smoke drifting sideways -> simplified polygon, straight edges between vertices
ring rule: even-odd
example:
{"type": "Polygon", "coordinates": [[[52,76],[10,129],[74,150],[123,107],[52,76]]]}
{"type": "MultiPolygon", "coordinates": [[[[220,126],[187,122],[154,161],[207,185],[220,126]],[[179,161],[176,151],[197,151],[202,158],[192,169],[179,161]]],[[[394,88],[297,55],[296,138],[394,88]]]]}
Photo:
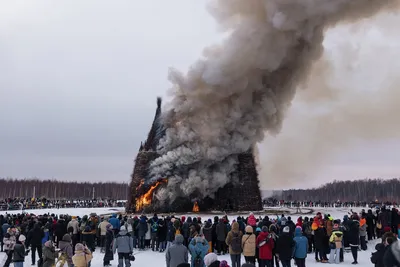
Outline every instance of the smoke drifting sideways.
{"type": "Polygon", "coordinates": [[[349,179],[371,177],[396,177],[396,168],[390,166],[390,160],[382,159],[382,152],[389,155],[398,154],[395,147],[386,146],[384,152],[376,151],[375,144],[393,144],[400,136],[400,121],[398,117],[400,106],[398,102],[400,98],[398,71],[400,67],[398,48],[400,44],[396,27],[400,22],[399,16],[385,14],[354,24],[350,29],[340,26],[326,36],[325,43],[329,50],[312,68],[312,75],[304,89],[298,91],[293,106],[288,113],[281,133],[273,138],[267,138],[258,146],[261,152],[260,160],[261,166],[260,177],[275,177],[260,181],[269,188],[282,189],[317,186],[335,179],[349,179]],[[357,155],[348,154],[358,147],[370,155],[360,157],[369,162],[359,166],[357,155]],[[359,43],[348,43],[352,39],[356,39],[359,43]],[[340,158],[340,167],[335,166],[340,158]]]}
{"type": "Polygon", "coordinates": [[[382,12],[397,11],[400,5],[399,0],[372,1],[368,0],[216,0],[210,2],[209,9],[221,28],[228,35],[221,45],[213,46],[205,49],[202,58],[192,65],[186,75],[172,68],[169,73],[169,79],[173,85],[171,89],[172,99],[162,119],[166,130],[166,135],[160,142],[159,149],[160,157],[152,162],[150,166],[151,179],[168,178],[168,185],[157,192],[155,197],[162,201],[172,201],[180,196],[212,197],[217,190],[228,183],[238,181],[233,174],[237,163],[237,154],[250,150],[268,134],[276,135],[280,132],[285,115],[299,87],[307,81],[313,63],[322,56],[324,33],[327,29],[340,23],[349,23],[373,16],[382,12]]]}

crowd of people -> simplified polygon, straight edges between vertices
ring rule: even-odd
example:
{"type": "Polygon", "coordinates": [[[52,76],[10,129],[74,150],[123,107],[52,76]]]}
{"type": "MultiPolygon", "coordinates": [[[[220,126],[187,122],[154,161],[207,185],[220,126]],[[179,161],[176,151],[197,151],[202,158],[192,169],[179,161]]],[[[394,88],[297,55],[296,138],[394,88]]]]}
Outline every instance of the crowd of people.
{"type": "Polygon", "coordinates": [[[115,256],[118,262],[118,267],[129,266],[135,258],[133,254],[134,250],[149,250],[155,253],[165,253],[166,267],[229,267],[251,266],[268,267],[290,267],[293,261],[299,267],[306,267],[306,257],[313,254],[316,262],[338,264],[344,260],[346,252],[351,252],[353,264],[358,264],[358,251],[366,249],[372,239],[381,238],[370,260],[377,267],[389,267],[400,266],[400,242],[396,241],[399,234],[400,216],[396,209],[389,210],[383,207],[375,212],[371,210],[363,211],[359,214],[352,212],[342,218],[334,218],[328,214],[317,213],[314,217],[300,217],[294,222],[290,216],[281,215],[271,218],[267,216],[258,218],[252,213],[245,218],[241,216],[234,219],[224,216],[203,221],[201,217],[154,216],[125,216],[114,214],[110,216],[99,216],[95,213],[81,217],[49,214],[37,216],[30,214],[0,215],[1,233],[1,250],[6,253],[5,267],[13,263],[15,267],[22,267],[30,249],[32,264],[40,267],[63,266],[86,267],[90,266],[94,251],[99,248],[103,259],[103,266],[111,266],[115,256]],[[218,255],[229,254],[230,263],[218,259],[218,255]],[[242,255],[245,261],[242,266],[242,255]]]}
{"type": "Polygon", "coordinates": [[[82,200],[78,199],[74,200],[57,199],[57,200],[42,198],[9,198],[0,201],[0,210],[6,211],[11,210],[26,210],[31,209],[64,208],[91,208],[114,207],[124,207],[127,201],[120,201],[109,199],[82,200]]]}
{"type": "Polygon", "coordinates": [[[324,201],[300,201],[296,200],[292,201],[286,200],[280,200],[276,198],[270,197],[272,198],[267,198],[263,200],[263,205],[266,207],[306,207],[310,208],[315,207],[341,207],[345,208],[358,207],[365,208],[369,207],[372,208],[386,206],[395,206],[398,204],[394,202],[387,202],[389,201],[384,202],[372,201],[366,202],[368,201],[330,201],[332,202],[324,201]]]}

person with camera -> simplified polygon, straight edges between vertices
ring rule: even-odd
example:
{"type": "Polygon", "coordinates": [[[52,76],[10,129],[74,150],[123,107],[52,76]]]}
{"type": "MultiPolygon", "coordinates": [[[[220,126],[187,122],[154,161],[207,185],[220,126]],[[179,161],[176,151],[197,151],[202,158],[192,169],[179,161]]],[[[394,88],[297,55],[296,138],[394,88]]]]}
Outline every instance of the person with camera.
{"type": "Polygon", "coordinates": [[[93,257],[92,254],[91,250],[85,245],[81,243],[77,243],[75,247],[75,254],[72,258],[72,259],[74,266],[75,267],[90,267],[90,264],[93,257]]]}

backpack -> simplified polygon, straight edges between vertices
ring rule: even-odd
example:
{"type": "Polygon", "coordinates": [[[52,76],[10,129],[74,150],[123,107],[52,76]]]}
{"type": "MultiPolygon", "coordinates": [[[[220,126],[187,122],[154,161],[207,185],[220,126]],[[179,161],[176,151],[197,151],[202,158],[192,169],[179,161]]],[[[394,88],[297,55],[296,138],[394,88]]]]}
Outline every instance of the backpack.
{"type": "Polygon", "coordinates": [[[305,231],[304,231],[306,235],[311,235],[312,233],[311,225],[308,223],[305,228],[305,231]]]}
{"type": "Polygon", "coordinates": [[[230,245],[233,252],[240,253],[242,252],[241,239],[239,233],[232,233],[232,239],[230,245]]]}
{"type": "Polygon", "coordinates": [[[151,231],[154,232],[152,233],[157,232],[158,228],[158,223],[157,222],[153,222],[151,226],[151,231]]]}
{"type": "Polygon", "coordinates": [[[203,267],[204,265],[203,260],[201,256],[201,250],[200,252],[196,252],[196,258],[194,260],[194,267],[203,267]]]}

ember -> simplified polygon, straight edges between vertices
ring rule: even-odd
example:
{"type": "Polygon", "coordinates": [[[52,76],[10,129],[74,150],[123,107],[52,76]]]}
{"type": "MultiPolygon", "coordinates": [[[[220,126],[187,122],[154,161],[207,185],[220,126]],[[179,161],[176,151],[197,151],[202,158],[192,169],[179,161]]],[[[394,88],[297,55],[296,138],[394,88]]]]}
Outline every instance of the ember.
{"type": "MultiPolygon", "coordinates": [[[[167,181],[167,179],[160,179],[153,185],[149,188],[147,192],[146,192],[141,196],[136,199],[136,211],[142,210],[144,207],[150,205],[152,201],[154,191],[155,191],[160,184],[168,182],[167,181]]],[[[143,186],[144,182],[139,185],[139,187],[143,186]]]]}
{"type": "Polygon", "coordinates": [[[200,209],[197,200],[195,203],[194,201],[194,205],[192,211],[197,213],[198,211],[199,213],[200,209]]]}

